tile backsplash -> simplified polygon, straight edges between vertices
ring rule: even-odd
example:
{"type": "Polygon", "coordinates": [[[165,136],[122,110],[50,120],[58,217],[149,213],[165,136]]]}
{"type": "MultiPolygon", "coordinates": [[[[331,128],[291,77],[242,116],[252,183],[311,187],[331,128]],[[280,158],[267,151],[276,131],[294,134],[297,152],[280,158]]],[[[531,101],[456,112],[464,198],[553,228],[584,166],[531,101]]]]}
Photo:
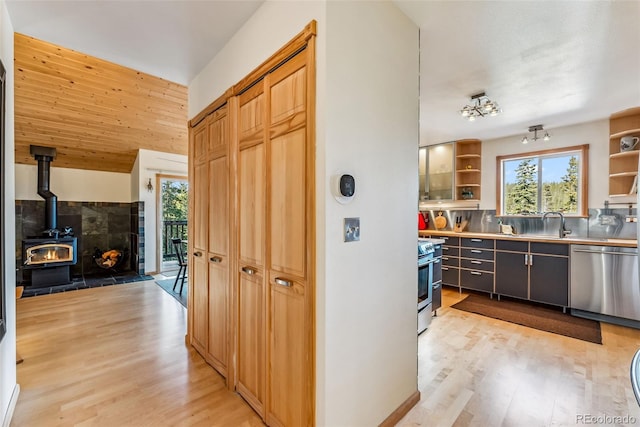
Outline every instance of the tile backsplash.
{"type": "MultiPolygon", "coordinates": [[[[456,216],[467,222],[464,231],[490,233],[499,233],[499,218],[504,225],[511,225],[517,234],[530,234],[555,236],[558,232],[560,219],[556,217],[549,217],[543,222],[540,216],[520,216],[516,217],[506,216],[496,217],[496,210],[461,210],[449,209],[447,210],[420,210],[428,219],[427,229],[435,230],[434,219],[441,212],[447,223],[445,230],[453,231],[455,224],[456,216]]],[[[565,228],[572,231],[570,236],[578,237],[636,239],[637,235],[637,222],[627,222],[627,218],[636,218],[636,208],[631,209],[589,209],[589,218],[565,217],[565,228]]]]}

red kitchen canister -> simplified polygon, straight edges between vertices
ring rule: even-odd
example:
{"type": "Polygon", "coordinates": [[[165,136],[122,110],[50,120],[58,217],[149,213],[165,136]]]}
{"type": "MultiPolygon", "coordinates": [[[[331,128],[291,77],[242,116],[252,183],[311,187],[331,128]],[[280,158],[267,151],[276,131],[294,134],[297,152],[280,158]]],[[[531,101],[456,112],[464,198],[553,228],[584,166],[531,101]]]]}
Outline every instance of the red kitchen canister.
{"type": "Polygon", "coordinates": [[[427,222],[426,224],[425,218],[422,212],[418,212],[418,229],[421,230],[426,230],[427,228],[427,222]]]}

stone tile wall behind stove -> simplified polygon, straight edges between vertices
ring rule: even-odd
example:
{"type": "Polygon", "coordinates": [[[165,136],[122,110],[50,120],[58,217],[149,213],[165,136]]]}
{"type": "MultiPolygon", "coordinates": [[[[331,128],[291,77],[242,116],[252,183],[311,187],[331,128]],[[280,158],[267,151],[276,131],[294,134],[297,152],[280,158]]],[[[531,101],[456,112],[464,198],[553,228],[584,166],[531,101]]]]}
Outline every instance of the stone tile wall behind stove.
{"type": "MultiPolygon", "coordinates": [[[[140,251],[140,240],[139,235],[144,232],[139,227],[140,222],[137,216],[144,214],[144,209],[139,205],[143,202],[125,203],[95,202],[80,202],[58,201],[58,228],[62,230],[66,226],[72,227],[74,234],[78,239],[78,264],[72,267],[72,275],[77,276],[106,274],[105,270],[98,266],[93,259],[95,248],[105,251],[112,249],[125,250],[129,256],[120,267],[119,271],[132,271],[140,272],[140,265],[134,261],[140,251]],[[138,244],[137,251],[130,243],[138,244]]],[[[21,242],[23,238],[34,236],[40,236],[44,227],[44,201],[28,200],[16,201],[16,258],[18,267],[22,264],[21,242]]]]}

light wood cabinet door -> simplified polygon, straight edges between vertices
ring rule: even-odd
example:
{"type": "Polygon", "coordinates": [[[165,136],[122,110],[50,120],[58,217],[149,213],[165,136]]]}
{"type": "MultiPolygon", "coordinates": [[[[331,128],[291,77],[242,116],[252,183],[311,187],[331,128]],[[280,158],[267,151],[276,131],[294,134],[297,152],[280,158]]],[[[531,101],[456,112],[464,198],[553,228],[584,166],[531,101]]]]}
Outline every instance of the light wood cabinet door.
{"type": "MultiPolygon", "coordinates": [[[[191,343],[201,355],[205,355],[207,350],[208,332],[208,288],[206,255],[207,245],[207,238],[206,227],[190,227],[189,241],[190,245],[190,252],[187,257],[189,266],[189,285],[190,293],[189,297],[190,339],[191,343]]],[[[192,161],[190,165],[190,224],[206,224],[208,217],[208,179],[207,150],[208,138],[206,121],[202,121],[193,130],[190,151],[192,155],[192,161]]]]}
{"type": "Polygon", "coordinates": [[[227,106],[223,106],[212,113],[208,120],[209,139],[208,150],[208,183],[209,187],[207,200],[208,204],[208,284],[209,288],[208,311],[208,343],[206,359],[219,373],[226,377],[228,372],[229,348],[229,297],[231,293],[229,262],[228,256],[230,220],[229,215],[229,188],[230,184],[228,147],[229,143],[227,106]]]}
{"type": "Polygon", "coordinates": [[[209,294],[208,303],[208,346],[207,359],[216,370],[223,376],[227,377],[228,355],[228,312],[230,288],[229,290],[228,259],[211,253],[208,260],[208,290],[209,294]]]}
{"type": "Polygon", "coordinates": [[[276,70],[264,80],[269,90],[269,136],[268,147],[269,173],[268,200],[269,236],[268,247],[270,296],[269,301],[269,386],[267,416],[267,425],[300,426],[313,424],[310,407],[311,368],[312,346],[310,342],[310,316],[311,308],[306,298],[307,258],[309,243],[307,228],[307,208],[313,189],[309,188],[307,175],[306,78],[305,55],[299,55],[276,70]]]}
{"type": "Polygon", "coordinates": [[[237,214],[238,272],[237,379],[237,390],[263,418],[266,389],[266,299],[267,295],[264,271],[265,263],[265,249],[266,171],[264,133],[264,97],[261,84],[253,88],[239,96],[238,130],[239,140],[239,148],[237,164],[237,189],[238,209],[237,214]]]}

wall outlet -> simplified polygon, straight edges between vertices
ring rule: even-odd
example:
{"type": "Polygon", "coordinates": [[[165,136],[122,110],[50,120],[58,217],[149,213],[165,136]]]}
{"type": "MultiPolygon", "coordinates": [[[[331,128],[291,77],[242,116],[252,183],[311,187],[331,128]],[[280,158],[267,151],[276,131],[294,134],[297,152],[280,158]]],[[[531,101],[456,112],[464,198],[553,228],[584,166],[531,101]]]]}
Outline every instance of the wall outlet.
{"type": "Polygon", "coordinates": [[[605,215],[603,214],[599,216],[600,224],[601,225],[615,225],[617,221],[617,219],[615,215],[605,215]]]}
{"type": "Polygon", "coordinates": [[[354,218],[344,218],[344,228],[343,226],[344,234],[344,242],[351,242],[360,240],[360,217],[354,218]]]}

